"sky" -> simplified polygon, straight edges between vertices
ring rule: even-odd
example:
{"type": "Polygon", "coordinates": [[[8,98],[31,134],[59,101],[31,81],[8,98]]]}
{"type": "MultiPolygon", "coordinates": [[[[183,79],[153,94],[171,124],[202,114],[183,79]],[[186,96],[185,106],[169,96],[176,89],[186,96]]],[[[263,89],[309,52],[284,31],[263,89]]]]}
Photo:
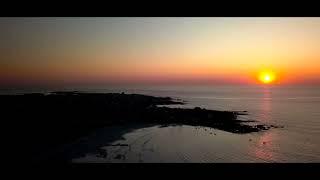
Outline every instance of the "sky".
{"type": "Polygon", "coordinates": [[[105,18],[0,18],[0,85],[4,86],[19,85],[60,85],[83,84],[136,84],[141,83],[164,84],[256,84],[259,73],[266,70],[274,72],[276,78],[273,84],[320,84],[320,18],[186,18],[105,18]]]}

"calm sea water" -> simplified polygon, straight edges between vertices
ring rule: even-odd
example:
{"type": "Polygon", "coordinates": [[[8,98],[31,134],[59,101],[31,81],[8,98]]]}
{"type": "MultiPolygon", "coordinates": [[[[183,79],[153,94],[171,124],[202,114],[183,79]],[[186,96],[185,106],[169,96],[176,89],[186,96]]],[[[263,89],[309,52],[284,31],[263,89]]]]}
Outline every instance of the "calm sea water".
{"type": "MultiPolygon", "coordinates": [[[[213,129],[207,129],[188,126],[167,127],[163,128],[156,126],[141,128],[123,134],[123,139],[113,143],[130,143],[134,142],[130,151],[124,149],[120,150],[114,150],[109,147],[103,147],[111,153],[124,151],[126,155],[125,159],[100,159],[91,152],[87,152],[87,155],[76,158],[74,161],[78,162],[103,161],[112,162],[116,161],[125,162],[320,162],[320,87],[312,86],[153,86],[141,87],[121,87],[79,88],[76,90],[83,90],[99,92],[117,92],[136,93],[157,96],[168,96],[184,100],[188,103],[183,107],[193,107],[197,106],[209,109],[220,110],[247,110],[250,115],[239,117],[243,119],[251,119],[268,124],[283,126],[285,128],[276,128],[263,132],[240,135],[213,129]]],[[[99,138],[102,142],[105,134],[101,134],[99,138]]]]}

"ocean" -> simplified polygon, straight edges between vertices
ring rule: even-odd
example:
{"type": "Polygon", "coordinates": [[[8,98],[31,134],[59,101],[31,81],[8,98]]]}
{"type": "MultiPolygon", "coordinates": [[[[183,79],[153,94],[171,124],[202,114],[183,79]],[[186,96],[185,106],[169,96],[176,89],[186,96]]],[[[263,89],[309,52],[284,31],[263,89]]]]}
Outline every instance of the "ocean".
{"type": "MultiPolygon", "coordinates": [[[[155,96],[167,96],[184,100],[187,104],[178,106],[191,108],[198,107],[216,110],[248,111],[248,115],[239,116],[240,119],[255,120],[262,123],[283,126],[283,128],[274,128],[261,132],[245,134],[235,134],[210,128],[186,126],[170,126],[166,127],[154,126],[137,128],[123,133],[122,138],[111,143],[125,143],[130,144],[130,150],[126,147],[104,146],[99,147],[109,152],[110,158],[100,158],[93,152],[87,152],[79,157],[73,158],[72,162],[211,162],[215,163],[226,162],[320,162],[320,86],[302,86],[260,85],[242,86],[238,85],[232,86],[218,85],[220,86],[147,86],[74,88],[64,90],[78,90],[94,92],[119,92],[143,94],[155,96]]],[[[97,141],[104,141],[110,129],[106,128],[98,132],[92,137],[87,137],[85,141],[81,141],[82,145],[91,143],[93,138],[97,141]]],[[[72,151],[72,147],[68,148],[72,151]]]]}

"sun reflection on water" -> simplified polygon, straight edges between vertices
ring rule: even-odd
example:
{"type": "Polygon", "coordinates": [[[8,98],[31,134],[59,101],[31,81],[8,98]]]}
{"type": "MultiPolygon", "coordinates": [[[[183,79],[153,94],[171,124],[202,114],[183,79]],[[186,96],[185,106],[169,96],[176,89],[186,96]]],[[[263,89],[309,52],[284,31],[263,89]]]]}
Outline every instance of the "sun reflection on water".
{"type": "Polygon", "coordinates": [[[274,136],[275,134],[271,132],[266,132],[262,134],[257,141],[254,147],[253,153],[256,158],[267,162],[273,162],[275,159],[274,154],[272,150],[274,145],[273,142],[275,137],[274,136]]]}
{"type": "Polygon", "coordinates": [[[261,100],[260,113],[261,115],[259,121],[263,122],[264,123],[270,123],[271,119],[271,118],[270,114],[272,109],[271,108],[271,103],[272,99],[271,94],[271,89],[272,88],[264,86],[262,90],[263,96],[261,100]]]}
{"type": "MultiPolygon", "coordinates": [[[[271,129],[258,135],[259,136],[257,141],[256,142],[253,147],[253,156],[260,160],[266,161],[267,162],[271,162],[275,161],[274,152],[273,154],[274,145],[274,141],[276,137],[276,135],[271,129]]],[[[272,108],[272,91],[271,87],[264,86],[262,90],[263,96],[261,99],[261,104],[259,108],[260,112],[260,119],[257,120],[260,122],[266,124],[272,124],[271,114],[272,108]]]]}

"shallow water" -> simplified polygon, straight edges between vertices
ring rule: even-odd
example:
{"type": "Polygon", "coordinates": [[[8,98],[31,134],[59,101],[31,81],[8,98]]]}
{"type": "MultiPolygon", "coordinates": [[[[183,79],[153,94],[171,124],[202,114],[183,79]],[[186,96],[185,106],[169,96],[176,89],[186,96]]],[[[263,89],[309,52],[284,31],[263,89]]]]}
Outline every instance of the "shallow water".
{"type": "MultiPolygon", "coordinates": [[[[107,153],[105,157],[99,152],[95,151],[89,152],[85,155],[80,157],[74,158],[72,162],[134,162],[174,162],[178,163],[187,162],[214,162],[218,163],[229,162],[273,162],[277,160],[279,155],[270,149],[274,144],[269,137],[273,135],[268,132],[242,135],[234,134],[210,128],[187,126],[174,126],[164,127],[156,126],[138,129],[134,131],[124,134],[121,139],[110,143],[116,146],[107,145],[99,147],[107,153]]],[[[108,128],[104,129],[107,133],[108,128]]]]}
{"type": "MultiPolygon", "coordinates": [[[[71,90],[82,90],[98,92],[117,92],[136,93],[157,96],[168,96],[185,100],[187,104],[181,106],[186,107],[193,107],[197,106],[209,109],[222,110],[248,111],[249,115],[239,117],[242,119],[256,120],[263,123],[284,126],[284,128],[273,129],[263,132],[240,135],[217,130],[191,127],[192,126],[184,126],[166,127],[160,128],[157,126],[140,129],[138,128],[132,131],[121,134],[126,140],[117,140],[107,143],[129,143],[143,135],[144,137],[136,142],[126,156],[117,156],[121,159],[114,159],[112,154],[107,158],[98,158],[93,151],[89,150],[83,155],[73,159],[76,162],[98,162],[102,161],[113,162],[320,162],[320,87],[314,86],[156,86],[134,87],[104,87],[82,88],[71,88],[71,90]],[[217,135],[210,134],[211,131],[217,135]]],[[[105,147],[101,145],[111,153],[116,146],[111,146],[105,147]]],[[[119,152],[125,151],[126,146],[121,146],[119,152]]],[[[102,134],[99,138],[103,141],[102,134]]]]}
{"type": "MultiPolygon", "coordinates": [[[[265,132],[242,135],[209,129],[213,132],[216,132],[216,136],[209,133],[202,128],[198,129],[188,126],[169,127],[163,128],[153,127],[148,129],[138,130],[123,135],[128,139],[133,138],[148,132],[152,134],[151,139],[145,146],[155,147],[153,152],[144,152],[138,142],[136,152],[142,153],[143,158],[143,162],[320,162],[320,87],[294,86],[289,87],[279,86],[174,86],[160,87],[155,87],[139,87],[104,89],[96,90],[106,92],[116,92],[123,91],[129,93],[138,93],[159,96],[168,96],[185,100],[188,103],[182,107],[193,107],[197,106],[210,109],[223,110],[245,110],[249,112],[249,115],[239,117],[242,119],[250,119],[269,124],[284,126],[284,128],[276,129],[272,129],[265,132]]],[[[121,161],[136,162],[136,158],[132,153],[127,159],[121,161]]]]}

